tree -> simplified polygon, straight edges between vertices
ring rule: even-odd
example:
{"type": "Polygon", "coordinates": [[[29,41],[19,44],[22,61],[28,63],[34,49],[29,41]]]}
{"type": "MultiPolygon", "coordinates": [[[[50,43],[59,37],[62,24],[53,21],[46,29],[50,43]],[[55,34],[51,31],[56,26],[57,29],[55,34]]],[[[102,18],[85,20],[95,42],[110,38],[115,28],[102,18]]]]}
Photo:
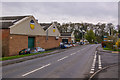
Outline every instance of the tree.
{"type": "Polygon", "coordinates": [[[110,36],[113,35],[113,31],[114,27],[112,23],[108,23],[107,25],[108,31],[109,29],[109,34],[110,36]]]}
{"type": "Polygon", "coordinates": [[[93,43],[94,42],[96,38],[94,33],[93,30],[91,30],[87,31],[87,33],[85,34],[85,38],[91,43],[93,43]]]}

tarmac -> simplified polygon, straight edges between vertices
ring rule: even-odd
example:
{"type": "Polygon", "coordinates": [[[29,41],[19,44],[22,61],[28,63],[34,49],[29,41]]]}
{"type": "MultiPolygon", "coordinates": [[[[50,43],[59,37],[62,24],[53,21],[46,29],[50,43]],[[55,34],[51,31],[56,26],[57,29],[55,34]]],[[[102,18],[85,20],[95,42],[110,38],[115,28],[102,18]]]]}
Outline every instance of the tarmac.
{"type": "Polygon", "coordinates": [[[97,72],[96,75],[95,74],[91,80],[100,80],[104,79],[107,80],[105,79],[109,80],[107,79],[112,80],[120,80],[120,68],[119,70],[120,64],[120,52],[116,51],[112,51],[104,50],[103,49],[100,45],[97,49],[97,50],[101,56],[102,58],[102,65],[103,65],[102,69],[97,72]]]}

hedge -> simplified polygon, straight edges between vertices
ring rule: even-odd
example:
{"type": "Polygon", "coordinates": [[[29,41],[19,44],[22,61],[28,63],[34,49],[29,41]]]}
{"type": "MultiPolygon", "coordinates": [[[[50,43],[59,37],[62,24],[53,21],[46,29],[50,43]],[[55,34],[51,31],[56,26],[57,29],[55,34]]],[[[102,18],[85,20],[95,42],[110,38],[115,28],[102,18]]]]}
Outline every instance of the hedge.
{"type": "Polygon", "coordinates": [[[106,48],[113,49],[113,42],[109,41],[103,41],[102,43],[102,47],[106,48]]]}

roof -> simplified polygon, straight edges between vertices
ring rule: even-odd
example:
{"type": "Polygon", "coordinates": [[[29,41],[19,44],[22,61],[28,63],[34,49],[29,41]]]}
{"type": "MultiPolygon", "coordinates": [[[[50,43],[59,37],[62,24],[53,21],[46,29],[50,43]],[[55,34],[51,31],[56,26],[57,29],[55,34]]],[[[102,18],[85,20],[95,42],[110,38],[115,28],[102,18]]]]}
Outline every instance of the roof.
{"type": "Polygon", "coordinates": [[[61,33],[61,36],[71,36],[72,33],[61,33]]]}
{"type": "Polygon", "coordinates": [[[18,22],[20,20],[26,17],[29,17],[27,16],[8,16],[4,17],[0,17],[0,25],[1,23],[0,28],[4,29],[8,29],[10,26],[14,25],[14,23],[18,22]]]}
{"type": "Polygon", "coordinates": [[[44,30],[46,30],[53,24],[51,23],[40,23],[40,24],[44,30]]]}
{"type": "Polygon", "coordinates": [[[14,24],[11,22],[0,22],[0,29],[9,29],[9,26],[12,26],[14,24]]]}

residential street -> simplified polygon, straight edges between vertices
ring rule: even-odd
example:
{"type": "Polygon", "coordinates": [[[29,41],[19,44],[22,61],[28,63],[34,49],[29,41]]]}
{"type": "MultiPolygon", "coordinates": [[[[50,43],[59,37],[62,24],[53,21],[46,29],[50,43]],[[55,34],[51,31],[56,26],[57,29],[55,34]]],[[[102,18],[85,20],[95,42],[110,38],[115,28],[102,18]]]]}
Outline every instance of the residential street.
{"type": "Polygon", "coordinates": [[[8,65],[7,66],[3,66],[3,78],[84,78],[88,76],[90,72],[91,67],[93,62],[94,54],[97,46],[99,46],[99,44],[95,44],[91,45],[86,45],[74,47],[67,49],[66,51],[51,55],[38,58],[26,61],[19,63],[8,65]]]}

